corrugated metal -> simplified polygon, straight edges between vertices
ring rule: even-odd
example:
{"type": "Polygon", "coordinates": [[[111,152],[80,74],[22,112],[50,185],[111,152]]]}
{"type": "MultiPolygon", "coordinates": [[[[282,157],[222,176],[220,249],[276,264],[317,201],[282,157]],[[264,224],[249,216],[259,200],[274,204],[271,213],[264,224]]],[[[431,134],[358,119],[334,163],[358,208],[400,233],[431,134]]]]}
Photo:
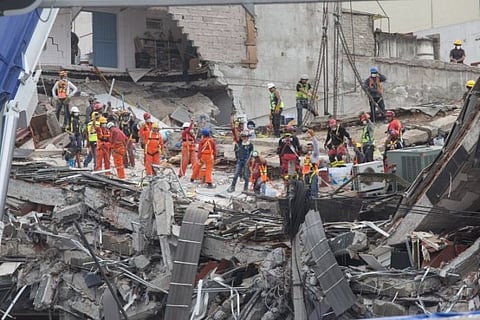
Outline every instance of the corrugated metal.
{"type": "Polygon", "coordinates": [[[305,229],[304,238],[305,249],[311,254],[312,260],[316,263],[313,268],[328,303],[332,308],[337,316],[341,315],[353,305],[356,299],[337,262],[329,246],[325,233],[320,215],[317,211],[310,210],[306,216],[304,226],[305,229]]]}
{"type": "Polygon", "coordinates": [[[166,308],[165,319],[186,320],[189,318],[192,300],[192,296],[194,283],[197,272],[198,261],[204,235],[204,224],[208,217],[209,211],[199,208],[195,204],[191,204],[187,209],[183,219],[177,246],[172,274],[166,308]]]}
{"type": "Polygon", "coordinates": [[[92,16],[93,26],[93,43],[94,65],[101,67],[107,67],[118,68],[117,42],[117,18],[115,14],[99,12],[93,12],[92,16]]]}
{"type": "Polygon", "coordinates": [[[19,86],[18,78],[24,67],[22,58],[25,53],[37,24],[40,15],[43,10],[36,10],[28,14],[16,16],[0,16],[0,40],[1,44],[0,49],[0,111],[3,108],[4,104],[14,96],[19,86]]]}

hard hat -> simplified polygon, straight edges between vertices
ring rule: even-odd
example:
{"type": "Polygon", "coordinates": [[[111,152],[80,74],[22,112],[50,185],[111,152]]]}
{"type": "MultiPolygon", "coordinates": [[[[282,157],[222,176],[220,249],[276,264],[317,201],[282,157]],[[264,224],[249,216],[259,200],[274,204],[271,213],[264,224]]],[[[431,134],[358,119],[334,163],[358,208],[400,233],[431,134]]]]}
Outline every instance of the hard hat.
{"type": "Polygon", "coordinates": [[[388,117],[395,117],[395,115],[394,111],[388,110],[390,111],[386,111],[385,116],[388,117]]]}
{"type": "Polygon", "coordinates": [[[201,130],[201,134],[205,136],[209,136],[210,134],[210,130],[208,128],[204,128],[201,130]]]}
{"type": "Polygon", "coordinates": [[[304,75],[301,75],[300,80],[308,80],[309,78],[310,77],[306,74],[302,74],[304,75]]]}
{"type": "Polygon", "coordinates": [[[336,119],[332,118],[330,119],[329,119],[328,124],[331,128],[331,126],[336,126],[337,124],[337,123],[336,119]]]}
{"type": "Polygon", "coordinates": [[[240,136],[243,137],[249,137],[250,135],[251,134],[247,131],[245,130],[241,132],[240,136]]]}
{"type": "Polygon", "coordinates": [[[250,129],[254,129],[256,126],[255,122],[251,120],[250,119],[247,123],[247,127],[250,129]]]}
{"type": "Polygon", "coordinates": [[[59,72],[59,76],[67,76],[68,75],[67,71],[63,70],[59,72]]]}
{"type": "Polygon", "coordinates": [[[370,115],[367,113],[363,113],[360,117],[360,121],[365,121],[369,119],[370,119],[370,115]]]}
{"type": "Polygon", "coordinates": [[[375,66],[374,66],[370,68],[370,73],[378,73],[378,68],[375,66]]]}
{"type": "Polygon", "coordinates": [[[256,151],[253,151],[251,155],[253,156],[251,157],[258,157],[259,155],[258,151],[254,150],[256,151]]]}
{"type": "Polygon", "coordinates": [[[146,111],[143,115],[144,120],[150,119],[151,117],[151,115],[147,112],[146,111]]]}
{"type": "Polygon", "coordinates": [[[102,124],[105,123],[107,123],[107,119],[106,118],[102,116],[103,117],[100,117],[98,121],[102,124]]]}
{"type": "Polygon", "coordinates": [[[119,109],[117,108],[113,108],[112,111],[114,113],[118,113],[119,109]]]}
{"type": "Polygon", "coordinates": [[[108,122],[107,124],[107,128],[109,129],[113,127],[114,126],[116,125],[112,122],[108,122]]]}
{"type": "Polygon", "coordinates": [[[463,45],[462,44],[462,41],[460,40],[456,40],[454,43],[454,45],[459,46],[463,45]]]}
{"type": "Polygon", "coordinates": [[[182,126],[182,128],[186,128],[190,127],[190,122],[184,122],[182,126]]]}
{"type": "Polygon", "coordinates": [[[98,116],[98,112],[92,112],[91,116],[91,120],[96,120],[94,119],[98,116]]]}
{"type": "Polygon", "coordinates": [[[268,89],[275,88],[275,84],[273,83],[268,83],[267,86],[268,89]]]}
{"type": "Polygon", "coordinates": [[[295,129],[293,126],[287,125],[285,128],[285,132],[292,133],[296,130],[295,129]]]}
{"type": "Polygon", "coordinates": [[[156,122],[155,121],[152,125],[152,129],[159,129],[159,124],[156,122]]]}
{"type": "Polygon", "coordinates": [[[99,102],[98,102],[94,104],[94,109],[95,111],[99,111],[103,109],[103,105],[99,102]]]}
{"type": "Polygon", "coordinates": [[[466,83],[466,87],[468,88],[472,88],[475,84],[475,80],[468,80],[466,83]]]}
{"type": "Polygon", "coordinates": [[[74,113],[79,113],[80,112],[78,108],[79,107],[74,106],[71,108],[71,112],[74,113]]]}

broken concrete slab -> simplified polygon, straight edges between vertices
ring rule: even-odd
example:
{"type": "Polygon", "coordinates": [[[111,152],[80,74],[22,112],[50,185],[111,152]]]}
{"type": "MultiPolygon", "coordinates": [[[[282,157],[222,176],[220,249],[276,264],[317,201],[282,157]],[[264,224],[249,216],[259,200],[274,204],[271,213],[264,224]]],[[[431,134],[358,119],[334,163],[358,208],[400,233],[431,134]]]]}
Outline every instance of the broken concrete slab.
{"type": "Polygon", "coordinates": [[[480,263],[480,237],[467,249],[451,261],[440,270],[440,275],[444,277],[451,273],[455,274],[459,274],[462,278],[472,271],[477,270],[480,263]]]}
{"type": "Polygon", "coordinates": [[[138,255],[140,256],[136,256],[133,261],[137,269],[143,270],[150,265],[150,259],[149,259],[144,255],[138,255]]]}
{"type": "Polygon", "coordinates": [[[64,189],[36,183],[32,183],[21,180],[14,179],[10,179],[8,187],[8,196],[35,203],[51,206],[64,206],[68,204],[68,202],[74,200],[76,196],[64,189]]]}
{"type": "Polygon", "coordinates": [[[390,317],[407,315],[407,311],[406,308],[399,304],[387,301],[379,300],[375,300],[373,303],[372,309],[374,314],[379,317],[390,317]]]}
{"type": "Polygon", "coordinates": [[[87,253],[82,251],[74,250],[67,250],[63,252],[64,262],[68,265],[72,266],[73,267],[84,268],[86,263],[91,263],[93,260],[91,256],[87,253]]]}
{"type": "Polygon", "coordinates": [[[102,235],[103,249],[111,251],[116,252],[122,255],[133,255],[134,252],[132,239],[126,235],[122,234],[116,234],[105,232],[102,235]]]}
{"type": "Polygon", "coordinates": [[[53,212],[52,211],[53,218],[63,223],[70,221],[76,220],[84,215],[87,209],[85,204],[83,202],[79,202],[74,204],[63,206],[55,206],[53,212]]]}
{"type": "Polygon", "coordinates": [[[356,231],[345,233],[334,238],[329,240],[329,244],[332,251],[335,256],[347,254],[352,258],[356,256],[359,251],[366,250],[368,247],[368,239],[366,234],[362,232],[356,231]]]}

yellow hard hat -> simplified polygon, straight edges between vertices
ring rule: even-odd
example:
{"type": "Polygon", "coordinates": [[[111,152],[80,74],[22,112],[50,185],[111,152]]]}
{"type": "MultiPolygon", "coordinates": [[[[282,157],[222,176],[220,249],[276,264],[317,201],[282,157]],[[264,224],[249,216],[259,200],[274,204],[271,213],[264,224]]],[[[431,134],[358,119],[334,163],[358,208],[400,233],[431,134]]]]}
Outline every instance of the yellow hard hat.
{"type": "Polygon", "coordinates": [[[466,83],[466,87],[468,88],[472,88],[475,84],[475,81],[473,80],[468,80],[466,83]]]}
{"type": "Polygon", "coordinates": [[[156,122],[155,121],[152,125],[152,129],[159,129],[159,124],[156,122]]]}
{"type": "Polygon", "coordinates": [[[93,120],[98,116],[98,112],[92,112],[91,116],[91,120],[93,120]]]}
{"type": "Polygon", "coordinates": [[[462,45],[462,41],[460,40],[456,40],[454,43],[454,45],[461,46],[462,45]]]}
{"type": "Polygon", "coordinates": [[[99,122],[102,123],[100,124],[107,123],[107,119],[106,118],[102,116],[102,117],[99,118],[99,122]]]}

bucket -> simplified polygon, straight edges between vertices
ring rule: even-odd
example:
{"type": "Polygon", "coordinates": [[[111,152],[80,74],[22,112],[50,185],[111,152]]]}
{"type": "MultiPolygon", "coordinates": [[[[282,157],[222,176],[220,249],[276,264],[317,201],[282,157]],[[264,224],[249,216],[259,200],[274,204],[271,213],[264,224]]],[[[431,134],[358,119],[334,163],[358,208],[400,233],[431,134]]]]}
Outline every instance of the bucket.
{"type": "Polygon", "coordinates": [[[75,159],[72,159],[68,160],[68,166],[71,168],[75,168],[75,159]]]}
{"type": "Polygon", "coordinates": [[[320,187],[327,187],[330,182],[330,178],[328,170],[328,168],[323,168],[319,169],[318,173],[320,180],[320,187]]]}

